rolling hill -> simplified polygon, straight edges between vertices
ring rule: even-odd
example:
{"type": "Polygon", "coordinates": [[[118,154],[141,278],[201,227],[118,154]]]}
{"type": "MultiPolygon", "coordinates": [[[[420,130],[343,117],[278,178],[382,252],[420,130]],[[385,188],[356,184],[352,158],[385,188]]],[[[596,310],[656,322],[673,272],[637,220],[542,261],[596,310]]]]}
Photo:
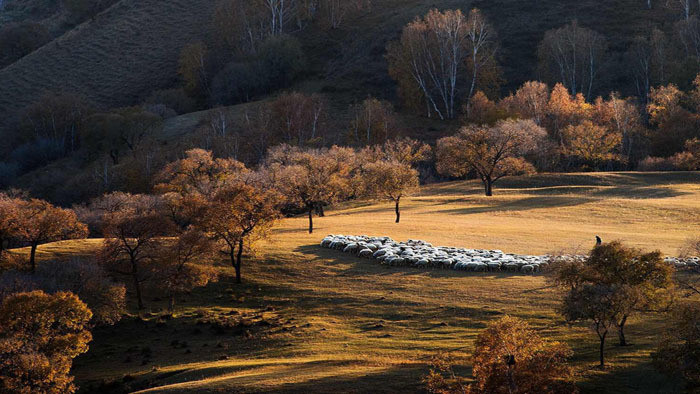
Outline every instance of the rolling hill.
{"type": "MultiPolygon", "coordinates": [[[[597,339],[584,323],[570,326],[555,312],[562,295],[541,275],[523,276],[500,272],[475,273],[388,267],[317,245],[327,233],[387,235],[397,240],[422,239],[440,245],[501,249],[506,252],[539,253],[588,250],[594,243],[594,235],[674,255],[685,239],[700,232],[700,173],[632,173],[554,174],[505,179],[492,198],[482,196],[479,182],[454,182],[428,186],[404,202],[402,223],[394,224],[391,203],[354,202],[329,209],[324,218],[316,219],[316,233],[307,234],[304,217],[284,219],[272,230],[270,239],[259,244],[255,255],[246,257],[243,267],[244,285],[232,284],[232,269],[226,261],[215,264],[221,281],[180,297],[174,318],[161,318],[166,301],[149,295],[145,317],[128,316],[115,326],[95,329],[89,352],[77,359],[73,371],[84,392],[227,392],[322,393],[331,389],[343,393],[414,392],[422,390],[421,376],[427,372],[429,359],[438,352],[450,351],[459,364],[459,374],[470,375],[470,355],[476,335],[490,322],[506,314],[526,319],[543,337],[568,343],[576,351],[573,361],[578,370],[577,381],[583,393],[640,393],[679,392],[682,383],[657,373],[649,359],[664,324],[664,315],[648,314],[635,317],[627,327],[632,346],[607,345],[609,369],[595,369],[597,339]],[[219,328],[205,319],[212,316],[222,319],[249,318],[248,334],[219,328]]],[[[82,240],[43,245],[38,249],[40,259],[88,255],[101,245],[100,240],[82,240]]]]}

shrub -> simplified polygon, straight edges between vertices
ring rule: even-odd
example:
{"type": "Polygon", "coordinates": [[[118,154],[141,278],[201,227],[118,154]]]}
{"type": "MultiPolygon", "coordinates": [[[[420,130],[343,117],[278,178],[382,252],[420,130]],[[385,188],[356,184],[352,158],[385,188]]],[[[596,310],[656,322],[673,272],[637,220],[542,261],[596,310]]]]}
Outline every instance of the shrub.
{"type": "Polygon", "coordinates": [[[668,158],[654,157],[650,156],[639,162],[638,168],[639,171],[645,171],[649,172],[656,171],[670,171],[674,170],[674,166],[672,162],[668,158]]]}
{"type": "Polygon", "coordinates": [[[296,38],[285,36],[269,38],[260,48],[258,61],[259,65],[258,73],[265,76],[266,80],[266,86],[269,91],[286,87],[296,80],[306,67],[306,58],[300,43],[296,38]]]}
{"type": "Polygon", "coordinates": [[[73,259],[66,261],[52,261],[39,264],[36,273],[31,274],[15,271],[8,271],[0,276],[0,301],[15,293],[36,290],[41,290],[51,294],[62,291],[69,291],[75,294],[90,307],[93,313],[93,323],[110,325],[119,321],[125,310],[125,286],[112,281],[101,266],[90,260],[73,259]]]}

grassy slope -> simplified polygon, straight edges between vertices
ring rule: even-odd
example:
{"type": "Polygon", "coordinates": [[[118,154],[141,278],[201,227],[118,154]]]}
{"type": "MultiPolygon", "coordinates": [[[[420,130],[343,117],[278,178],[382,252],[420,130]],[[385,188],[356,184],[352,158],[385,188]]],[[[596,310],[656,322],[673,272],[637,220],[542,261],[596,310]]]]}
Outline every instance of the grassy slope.
{"type": "MultiPolygon", "coordinates": [[[[648,174],[623,173],[548,175],[503,181],[494,198],[481,197],[479,183],[459,182],[427,186],[419,196],[406,200],[401,225],[394,224],[390,204],[351,204],[328,211],[327,217],[316,219],[316,234],[306,234],[304,217],[284,220],[273,232],[271,240],[259,245],[257,258],[244,266],[244,286],[232,285],[230,276],[179,300],[180,309],[176,318],[166,322],[125,320],[116,327],[96,330],[90,352],[77,361],[74,373],[85,388],[101,379],[122,381],[125,374],[132,389],[153,387],[152,392],[329,392],[412,392],[418,390],[430,356],[440,351],[454,351],[469,374],[469,356],[473,340],[486,323],[506,313],[525,318],[549,339],[566,341],[575,349],[580,384],[585,392],[677,392],[680,384],[655,372],[648,359],[664,320],[661,316],[649,315],[634,319],[629,326],[630,347],[607,346],[611,368],[603,372],[592,368],[597,358],[595,336],[583,326],[567,327],[553,310],[561,296],[539,276],[518,276],[388,268],[316,246],[326,233],[390,235],[396,239],[419,238],[439,244],[502,249],[506,251],[537,253],[590,247],[595,233],[607,240],[615,238],[646,248],[661,248],[666,254],[674,254],[685,238],[700,232],[700,173],[648,174]],[[269,307],[274,310],[262,313],[264,320],[283,322],[255,332],[250,339],[229,334],[218,335],[196,322],[199,313],[259,313],[269,307]],[[142,348],[149,348],[154,355],[143,365],[142,348]],[[171,345],[173,340],[188,342],[186,347],[171,345]]],[[[41,258],[88,252],[99,245],[99,239],[52,244],[40,248],[41,258]]],[[[156,313],[165,303],[148,298],[148,306],[156,313]]],[[[222,263],[219,268],[224,275],[230,275],[232,270],[222,263]]]]}
{"type": "Polygon", "coordinates": [[[36,99],[46,91],[67,91],[81,94],[106,107],[133,104],[155,89],[172,84],[176,77],[178,53],[187,42],[202,38],[207,30],[215,2],[211,1],[173,0],[166,1],[152,0],[123,0],[101,14],[94,20],[83,23],[56,40],[0,71],[0,117],[13,116],[24,106],[36,99]]]}
{"type": "MultiPolygon", "coordinates": [[[[340,29],[329,32],[313,27],[301,34],[312,62],[309,85],[329,93],[342,107],[369,94],[390,98],[395,97],[394,86],[387,74],[384,56],[386,43],[398,37],[402,27],[416,16],[425,14],[430,8],[481,8],[498,30],[503,46],[501,54],[509,91],[527,79],[535,78],[536,48],[545,31],[576,18],[584,25],[592,27],[609,37],[614,50],[624,50],[633,36],[646,30],[650,24],[659,25],[670,16],[662,9],[646,10],[638,0],[587,1],[573,0],[542,0],[524,3],[520,0],[439,0],[377,0],[371,13],[349,19],[340,29]]],[[[83,94],[104,106],[135,104],[152,90],[170,84],[175,80],[177,55],[184,43],[201,38],[207,30],[215,2],[207,0],[175,0],[169,1],[147,0],[123,0],[94,20],[84,23],[48,45],[0,71],[0,120],[12,115],[47,90],[65,90],[83,94]]],[[[670,29],[668,22],[663,28],[670,29]]]]}

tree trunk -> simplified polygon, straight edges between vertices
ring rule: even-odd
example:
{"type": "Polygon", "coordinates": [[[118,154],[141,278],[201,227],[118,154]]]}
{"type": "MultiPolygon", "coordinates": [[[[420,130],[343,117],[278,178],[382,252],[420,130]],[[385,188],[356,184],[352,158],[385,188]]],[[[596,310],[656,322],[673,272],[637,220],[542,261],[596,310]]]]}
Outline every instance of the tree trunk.
{"type": "Polygon", "coordinates": [[[4,251],[5,240],[2,238],[0,238],[0,254],[1,256],[4,251]]]}
{"type": "Polygon", "coordinates": [[[323,204],[319,204],[317,209],[317,213],[319,217],[325,217],[324,205],[323,204]]]}
{"type": "Polygon", "coordinates": [[[599,363],[600,368],[604,368],[605,367],[604,358],[604,349],[605,341],[607,333],[606,333],[601,336],[600,337],[600,351],[599,349],[600,365],[599,363]]]}
{"type": "Polygon", "coordinates": [[[144,306],[142,298],[141,288],[140,283],[138,279],[137,273],[135,271],[132,273],[137,300],[138,310],[143,310],[144,306]]]}
{"type": "Polygon", "coordinates": [[[618,326],[619,345],[622,346],[627,346],[628,344],[625,337],[624,331],[625,323],[626,325],[627,316],[624,316],[618,326]]]}
{"type": "Polygon", "coordinates": [[[31,245],[30,258],[30,263],[31,271],[33,274],[36,270],[36,266],[35,257],[38,244],[33,244],[31,245]]]}
{"type": "Polygon", "coordinates": [[[400,221],[400,198],[395,200],[395,208],[396,218],[395,223],[399,223],[400,221]]]}
{"type": "Polygon", "coordinates": [[[489,178],[487,178],[483,180],[483,182],[485,190],[485,195],[488,196],[492,196],[493,194],[493,189],[492,191],[493,185],[493,181],[489,178]]]}
{"type": "Polygon", "coordinates": [[[169,295],[168,310],[170,315],[174,314],[175,296],[174,292],[171,291],[169,295]]]}
{"type": "Polygon", "coordinates": [[[308,212],[309,224],[309,234],[312,234],[313,232],[313,208],[314,207],[310,208],[308,212]]]}
{"type": "Polygon", "coordinates": [[[242,283],[241,276],[241,265],[244,242],[244,241],[242,236],[239,241],[238,247],[238,251],[236,259],[235,269],[236,273],[236,283],[242,283]]]}

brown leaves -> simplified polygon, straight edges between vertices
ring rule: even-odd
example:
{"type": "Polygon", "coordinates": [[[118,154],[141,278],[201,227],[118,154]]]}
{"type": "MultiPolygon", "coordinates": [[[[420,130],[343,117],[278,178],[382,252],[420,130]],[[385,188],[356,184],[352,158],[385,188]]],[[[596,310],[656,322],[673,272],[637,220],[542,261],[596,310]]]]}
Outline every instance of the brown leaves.
{"type": "Polygon", "coordinates": [[[14,294],[5,299],[0,307],[0,391],[24,393],[40,392],[51,393],[72,393],[76,389],[72,383],[73,379],[69,374],[73,358],[87,351],[92,336],[86,328],[92,315],[87,306],[71,293],[61,292],[49,295],[41,291],[14,294]]]}

